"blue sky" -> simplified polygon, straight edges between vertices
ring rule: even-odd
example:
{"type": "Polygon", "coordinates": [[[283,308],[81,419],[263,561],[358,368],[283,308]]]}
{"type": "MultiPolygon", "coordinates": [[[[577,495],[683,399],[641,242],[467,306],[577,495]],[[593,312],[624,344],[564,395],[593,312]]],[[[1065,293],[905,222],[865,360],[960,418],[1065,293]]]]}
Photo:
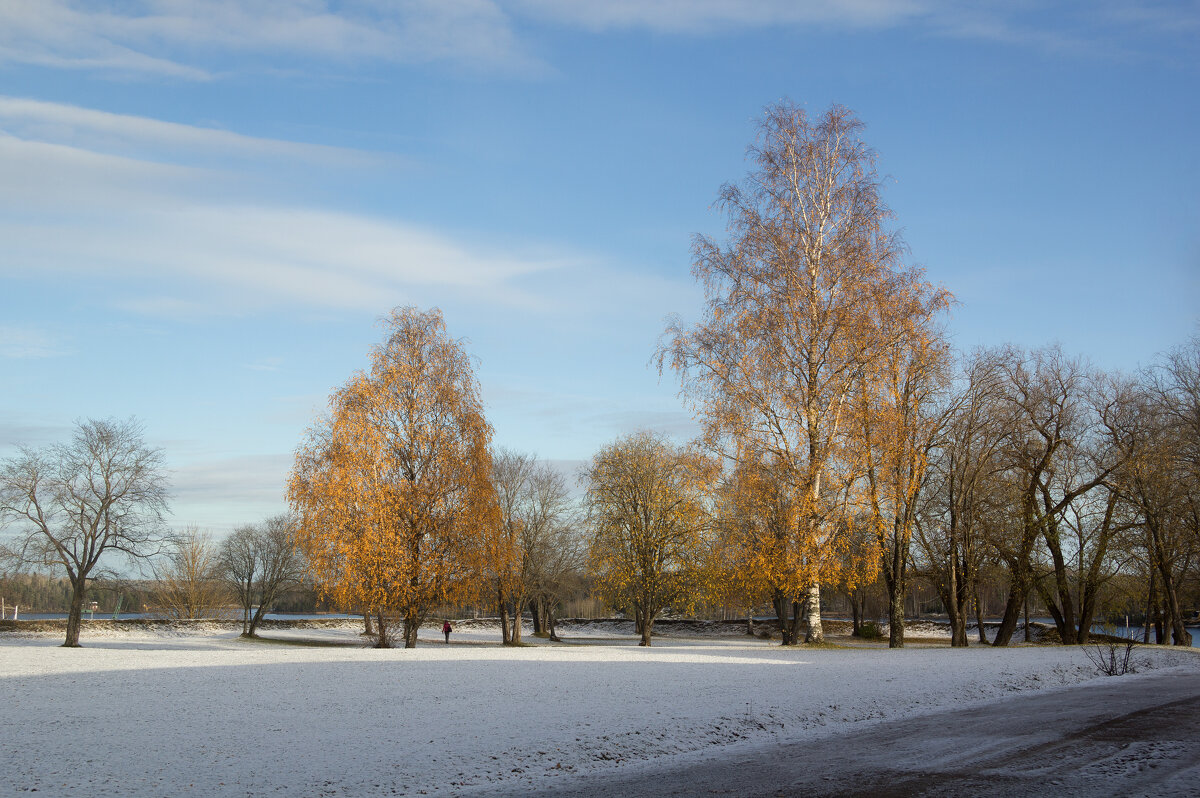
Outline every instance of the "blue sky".
{"type": "Polygon", "coordinates": [[[861,116],[913,259],[960,300],[949,325],[958,345],[1057,342],[1107,368],[1132,369],[1196,332],[1200,299],[1200,3],[1171,3],[899,2],[435,0],[416,2],[289,0],[70,2],[63,0],[0,0],[0,455],[63,438],[75,418],[137,415],[174,469],[174,522],[222,531],[280,510],[291,452],[329,392],[365,363],[379,316],[398,303],[442,307],[452,334],[469,340],[498,444],[537,453],[570,470],[613,436],[647,426],[686,438],[693,431],[669,375],[661,380],[648,364],[667,313],[695,316],[702,296],[690,277],[689,242],[695,232],[721,236],[724,220],[710,208],[719,186],[746,172],[745,151],[764,106],[786,96],[817,113],[836,101],[861,116]]]}

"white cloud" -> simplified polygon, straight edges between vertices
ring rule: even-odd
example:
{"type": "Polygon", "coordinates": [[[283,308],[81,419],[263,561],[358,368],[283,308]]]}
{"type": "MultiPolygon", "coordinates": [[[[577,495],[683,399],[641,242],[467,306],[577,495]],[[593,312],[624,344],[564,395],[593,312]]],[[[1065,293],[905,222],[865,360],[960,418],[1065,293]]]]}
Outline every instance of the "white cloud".
{"type": "Polygon", "coordinates": [[[490,305],[528,308],[547,304],[538,296],[543,287],[522,287],[522,278],[560,273],[552,285],[569,295],[572,279],[599,280],[578,256],[535,247],[494,246],[485,241],[467,244],[450,235],[396,220],[295,205],[274,196],[251,170],[216,169],[149,161],[95,151],[87,146],[95,136],[107,147],[113,136],[135,143],[143,138],[164,143],[163,150],[188,149],[189,142],[236,153],[269,149],[282,157],[314,155],[305,145],[269,141],[211,130],[49,104],[0,98],[0,114],[29,136],[38,132],[38,123],[60,119],[71,133],[54,133],[77,144],[55,143],[0,134],[0,173],[6,177],[0,197],[0,239],[6,243],[0,273],[102,275],[111,282],[123,278],[138,289],[120,303],[127,310],[174,318],[289,304],[375,311],[404,301],[431,304],[425,294],[436,294],[439,305],[449,296],[490,305]]]}
{"type": "Polygon", "coordinates": [[[205,311],[238,312],[264,306],[295,304],[370,311],[413,300],[416,288],[439,287],[497,304],[530,305],[535,301],[511,283],[517,276],[559,265],[553,261],[527,259],[465,248],[446,236],[397,222],[366,218],[322,210],[254,206],[187,204],[183,198],[172,197],[175,207],[165,211],[146,205],[127,205],[118,209],[95,208],[34,223],[0,218],[0,235],[10,252],[0,270],[13,272],[48,271],[142,278],[153,287],[174,279],[218,293],[212,297],[178,298],[170,294],[135,298],[123,303],[125,308],[167,316],[192,315],[205,311]]]}
{"type": "Polygon", "coordinates": [[[440,63],[508,74],[543,74],[547,69],[518,36],[518,22],[532,20],[595,32],[639,29],[668,34],[707,35],[762,28],[883,29],[910,26],[924,32],[1056,50],[1100,52],[1131,32],[1179,38],[1196,29],[1198,16],[1191,4],[1141,4],[1136,10],[1113,0],[1053,7],[1027,2],[928,0],[340,0],[126,0],[120,3],[85,0],[0,0],[0,61],[123,75],[152,75],[191,80],[214,79],[246,68],[288,73],[303,63],[310,74],[315,63],[333,71],[368,63],[440,63]]]}
{"type": "Polygon", "coordinates": [[[5,0],[0,3],[0,60],[52,67],[153,74],[190,79],[209,79],[215,72],[204,63],[237,54],[272,59],[305,58],[345,64],[366,61],[417,63],[441,61],[480,67],[520,70],[537,69],[536,63],[522,52],[506,17],[491,0],[347,0],[338,3],[321,0],[130,0],[118,4],[73,0],[5,0]]]}
{"type": "Polygon", "coordinates": [[[136,154],[139,159],[167,158],[194,158],[197,154],[260,159],[264,157],[324,163],[339,166],[363,166],[393,159],[356,150],[327,146],[248,136],[224,130],[201,127],[97,110],[71,105],[0,95],[0,130],[22,139],[86,148],[118,155],[136,154]]]}

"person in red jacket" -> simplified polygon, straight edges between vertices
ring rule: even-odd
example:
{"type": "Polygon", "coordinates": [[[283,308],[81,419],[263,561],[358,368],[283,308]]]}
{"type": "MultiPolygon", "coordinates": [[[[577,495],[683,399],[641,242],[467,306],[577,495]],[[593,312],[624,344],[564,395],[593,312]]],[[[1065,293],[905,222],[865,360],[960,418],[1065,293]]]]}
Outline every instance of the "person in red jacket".
{"type": "Polygon", "coordinates": [[[450,643],[449,642],[449,637],[452,630],[452,626],[448,620],[446,620],[443,625],[442,629],[445,639],[446,644],[450,643]]]}

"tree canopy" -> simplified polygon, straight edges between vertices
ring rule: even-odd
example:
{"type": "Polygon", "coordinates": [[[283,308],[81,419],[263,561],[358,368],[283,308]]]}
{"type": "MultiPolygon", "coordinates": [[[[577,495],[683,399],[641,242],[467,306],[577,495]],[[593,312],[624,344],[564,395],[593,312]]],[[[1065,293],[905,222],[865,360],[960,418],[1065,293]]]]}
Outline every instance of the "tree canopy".
{"type": "Polygon", "coordinates": [[[297,539],[323,589],[344,606],[357,606],[378,616],[381,647],[389,645],[388,624],[392,614],[403,618],[405,647],[415,646],[418,627],[432,606],[470,597],[480,590],[487,537],[499,527],[489,448],[492,431],[485,419],[472,364],[461,342],[449,337],[441,313],[402,306],[384,319],[385,339],[372,349],[370,370],[354,374],[330,399],[330,413],[311,428],[296,457],[287,492],[298,521],[297,539]]]}

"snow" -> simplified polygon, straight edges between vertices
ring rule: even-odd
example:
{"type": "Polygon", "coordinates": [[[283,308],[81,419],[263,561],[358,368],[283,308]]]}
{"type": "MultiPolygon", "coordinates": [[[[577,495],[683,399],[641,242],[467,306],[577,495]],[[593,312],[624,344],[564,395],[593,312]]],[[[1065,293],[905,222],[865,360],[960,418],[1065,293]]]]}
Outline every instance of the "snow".
{"type": "MultiPolygon", "coordinates": [[[[961,707],[1024,691],[1050,690],[1099,678],[1081,650],[1069,647],[852,649],[788,649],[749,637],[660,638],[647,650],[600,628],[559,628],[596,641],[501,648],[496,628],[462,621],[446,646],[437,628],[424,628],[417,650],[366,648],[355,623],[263,631],[265,637],[312,645],[243,641],[227,626],[120,628],[85,627],[82,649],[61,649],[59,634],[0,634],[0,768],[5,775],[0,791],[90,795],[447,794],[551,788],[568,774],[599,774],[618,768],[653,767],[674,756],[695,756],[858,728],[867,723],[961,707]]],[[[1189,651],[1144,648],[1136,653],[1143,668],[1200,669],[1200,657],[1189,651]]]]}

